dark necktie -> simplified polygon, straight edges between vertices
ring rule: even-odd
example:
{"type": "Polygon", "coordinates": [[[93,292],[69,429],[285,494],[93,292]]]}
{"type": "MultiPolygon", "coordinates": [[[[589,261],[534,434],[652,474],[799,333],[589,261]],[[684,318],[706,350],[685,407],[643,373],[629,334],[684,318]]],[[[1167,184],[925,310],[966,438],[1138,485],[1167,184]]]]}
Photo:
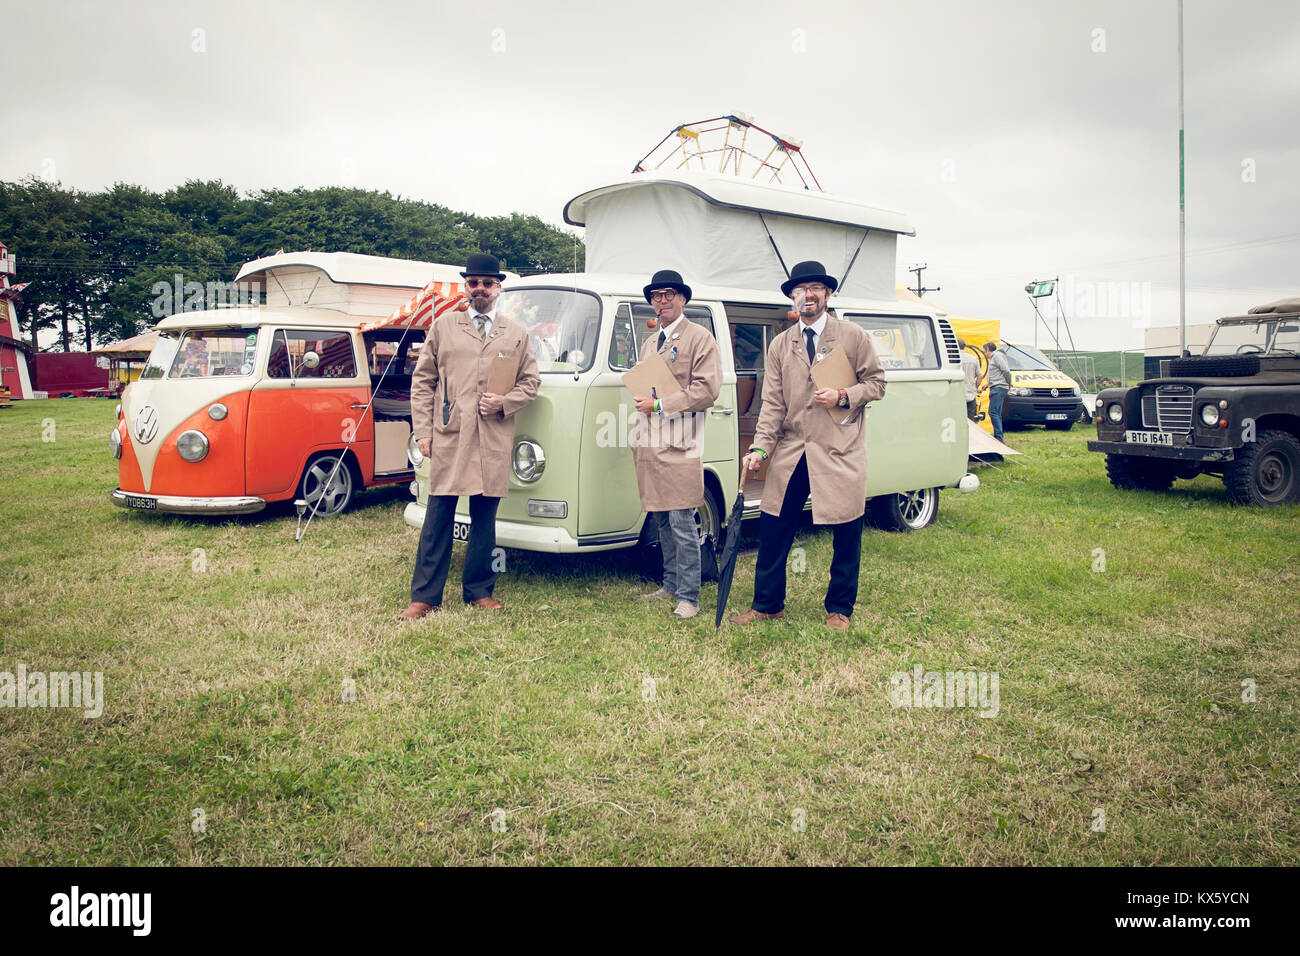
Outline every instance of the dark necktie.
{"type": "Polygon", "coordinates": [[[658,350],[662,350],[664,346],[666,339],[666,333],[661,331],[658,337],[658,350]]]}
{"type": "Polygon", "coordinates": [[[810,363],[813,361],[815,354],[814,335],[814,331],[810,326],[803,330],[806,337],[807,352],[810,363]]]}

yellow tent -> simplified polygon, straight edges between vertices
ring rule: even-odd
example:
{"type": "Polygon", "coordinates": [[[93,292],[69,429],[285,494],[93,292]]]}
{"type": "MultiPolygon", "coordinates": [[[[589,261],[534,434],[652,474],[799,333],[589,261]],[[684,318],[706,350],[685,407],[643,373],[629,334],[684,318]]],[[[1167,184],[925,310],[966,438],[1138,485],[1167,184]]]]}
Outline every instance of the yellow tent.
{"type": "MultiPolygon", "coordinates": [[[[950,322],[956,335],[965,342],[967,352],[977,357],[980,364],[981,377],[987,373],[987,359],[982,348],[983,343],[990,341],[1000,344],[1000,321],[963,315],[951,312],[931,301],[924,300],[900,283],[896,283],[896,295],[901,300],[921,303],[936,310],[939,315],[950,322]]],[[[977,396],[978,425],[991,435],[992,428],[988,413],[988,390],[987,381],[977,396]]]]}

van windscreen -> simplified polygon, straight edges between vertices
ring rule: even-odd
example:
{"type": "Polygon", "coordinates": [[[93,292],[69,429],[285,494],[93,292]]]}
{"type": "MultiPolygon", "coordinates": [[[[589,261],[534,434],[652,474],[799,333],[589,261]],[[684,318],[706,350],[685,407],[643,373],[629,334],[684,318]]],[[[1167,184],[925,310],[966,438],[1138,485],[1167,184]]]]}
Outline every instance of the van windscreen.
{"type": "Polygon", "coordinates": [[[190,330],[184,336],[172,362],[169,379],[224,376],[247,376],[253,373],[258,337],[258,328],[190,330]]]}
{"type": "Polygon", "coordinates": [[[140,375],[140,380],[162,379],[170,367],[175,356],[179,340],[176,334],[164,331],[159,331],[149,357],[140,375]]]}
{"type": "Polygon", "coordinates": [[[600,300],[592,293],[562,289],[524,289],[504,289],[497,302],[497,314],[525,325],[540,373],[571,373],[587,371],[592,366],[599,337],[601,309],[600,300]]]}

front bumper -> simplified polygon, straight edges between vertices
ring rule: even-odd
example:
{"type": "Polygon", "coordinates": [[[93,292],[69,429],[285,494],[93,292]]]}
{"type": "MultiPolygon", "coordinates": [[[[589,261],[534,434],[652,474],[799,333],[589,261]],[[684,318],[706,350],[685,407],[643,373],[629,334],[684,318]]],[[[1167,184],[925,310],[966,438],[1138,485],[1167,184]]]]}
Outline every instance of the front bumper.
{"type": "Polygon", "coordinates": [[[1145,445],[1132,442],[1116,441],[1088,440],[1087,447],[1089,451],[1182,461],[1192,461],[1215,462],[1232,461],[1235,457],[1234,448],[1214,449],[1188,445],[1183,446],[1145,445]]]}
{"type": "Polygon", "coordinates": [[[216,497],[206,498],[128,493],[116,488],[111,494],[111,499],[115,505],[132,510],[153,511],[171,514],[198,515],[232,515],[256,513],[264,509],[267,503],[264,499],[256,497],[216,497]],[[127,498],[154,502],[154,507],[140,507],[131,505],[127,498]]]}
{"type": "MultiPolygon", "coordinates": [[[[586,540],[575,539],[566,529],[554,526],[530,525],[498,519],[496,523],[495,544],[501,547],[548,553],[583,553],[621,549],[634,546],[640,536],[636,534],[604,535],[586,540]]],[[[409,502],[404,510],[403,519],[408,526],[418,529],[422,528],[426,511],[425,507],[418,502],[409,502]]],[[[469,523],[468,516],[457,514],[456,521],[469,523]]]]}
{"type": "Polygon", "coordinates": [[[1002,418],[1004,422],[1035,424],[1064,421],[1073,422],[1079,420],[1082,412],[1082,403],[1078,397],[1073,397],[1054,399],[1049,397],[1008,395],[1004,401],[1002,412],[1002,418]],[[1049,415],[1064,415],[1064,418],[1048,418],[1049,415]]]}

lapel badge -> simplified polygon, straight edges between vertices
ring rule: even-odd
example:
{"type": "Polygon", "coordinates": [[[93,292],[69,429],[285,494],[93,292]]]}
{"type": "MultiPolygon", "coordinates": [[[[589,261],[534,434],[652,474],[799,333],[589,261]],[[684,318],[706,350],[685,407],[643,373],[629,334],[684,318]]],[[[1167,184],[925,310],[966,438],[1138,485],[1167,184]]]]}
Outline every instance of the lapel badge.
{"type": "Polygon", "coordinates": [[[678,349],[674,346],[670,351],[670,361],[675,362],[678,356],[678,349]]]}

